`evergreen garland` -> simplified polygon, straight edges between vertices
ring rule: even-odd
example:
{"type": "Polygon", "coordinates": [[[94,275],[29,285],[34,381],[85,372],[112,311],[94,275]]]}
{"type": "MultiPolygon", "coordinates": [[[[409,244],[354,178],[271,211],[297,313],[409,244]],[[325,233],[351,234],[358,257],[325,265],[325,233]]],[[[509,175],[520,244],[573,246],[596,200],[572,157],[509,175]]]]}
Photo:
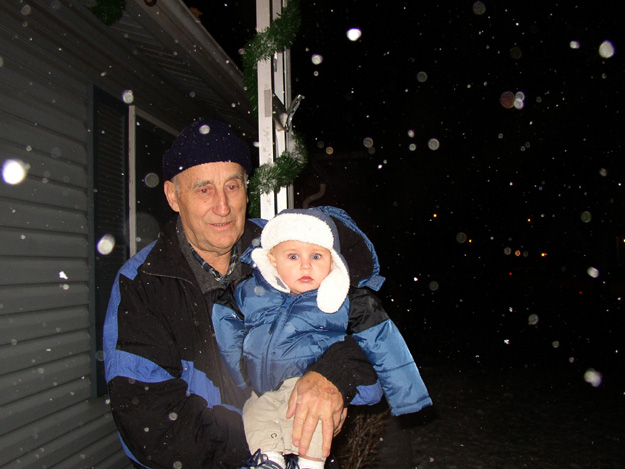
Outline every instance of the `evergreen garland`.
{"type": "Polygon", "coordinates": [[[274,163],[267,163],[260,166],[254,171],[249,183],[248,193],[249,195],[249,213],[251,217],[260,217],[260,198],[261,194],[266,194],[272,191],[277,192],[281,187],[285,187],[291,184],[301,173],[307,163],[307,156],[305,146],[302,139],[297,135],[293,133],[294,147],[293,151],[286,150],[276,159],[274,163]]]}
{"type": "Polygon", "coordinates": [[[97,3],[91,9],[92,13],[108,26],[118,20],[122,17],[125,6],[125,0],[97,0],[97,3]]]}
{"type": "Polygon", "coordinates": [[[291,0],[279,16],[270,23],[270,26],[263,31],[257,32],[255,36],[246,46],[242,57],[243,71],[243,81],[253,113],[257,116],[258,103],[257,65],[259,61],[270,59],[275,53],[283,51],[291,46],[294,41],[301,24],[301,19],[299,5],[299,0],[291,0]]]}

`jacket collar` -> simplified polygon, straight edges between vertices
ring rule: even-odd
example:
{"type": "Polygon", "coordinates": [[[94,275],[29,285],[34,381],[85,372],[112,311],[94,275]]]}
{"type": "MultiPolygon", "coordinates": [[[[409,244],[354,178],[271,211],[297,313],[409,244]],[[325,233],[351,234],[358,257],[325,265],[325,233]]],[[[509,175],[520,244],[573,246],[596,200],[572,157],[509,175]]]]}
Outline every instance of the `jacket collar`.
{"type": "MultiPolygon", "coordinates": [[[[179,215],[177,215],[167,222],[153,248],[143,265],[142,269],[146,274],[178,278],[198,285],[204,294],[224,288],[210,273],[203,269],[199,262],[194,258],[183,231],[179,215]]],[[[246,219],[243,237],[237,242],[237,248],[239,252],[245,251],[255,237],[259,236],[261,229],[255,224],[246,219]]],[[[251,270],[249,266],[238,261],[236,267],[231,276],[232,283],[236,284],[250,274],[251,270]]]]}

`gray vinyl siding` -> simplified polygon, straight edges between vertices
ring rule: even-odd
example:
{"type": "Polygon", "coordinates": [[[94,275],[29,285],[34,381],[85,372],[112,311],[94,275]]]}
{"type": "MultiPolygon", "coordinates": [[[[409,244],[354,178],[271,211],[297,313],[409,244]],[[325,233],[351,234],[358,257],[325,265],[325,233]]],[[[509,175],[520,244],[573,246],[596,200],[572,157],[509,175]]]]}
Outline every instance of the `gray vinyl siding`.
{"type": "MultiPolygon", "coordinates": [[[[212,108],[191,99],[187,90],[180,87],[112,27],[105,26],[85,7],[95,2],[75,0],[1,0],[0,5],[0,165],[8,159],[19,159],[29,166],[25,181],[12,186],[0,179],[0,467],[39,468],[116,468],[129,467],[129,460],[123,455],[106,397],[92,397],[93,343],[93,290],[90,286],[94,255],[92,208],[93,90],[95,86],[119,100],[125,89],[134,89],[135,105],[177,130],[195,117],[228,109],[227,103],[216,101],[212,108]]],[[[126,15],[141,15],[135,1],[127,0],[126,15]]],[[[151,31],[136,30],[135,36],[159,33],[155,25],[151,31]]],[[[125,17],[118,27],[132,28],[129,18],[125,17]]],[[[176,42],[169,36],[162,41],[176,42]]]]}

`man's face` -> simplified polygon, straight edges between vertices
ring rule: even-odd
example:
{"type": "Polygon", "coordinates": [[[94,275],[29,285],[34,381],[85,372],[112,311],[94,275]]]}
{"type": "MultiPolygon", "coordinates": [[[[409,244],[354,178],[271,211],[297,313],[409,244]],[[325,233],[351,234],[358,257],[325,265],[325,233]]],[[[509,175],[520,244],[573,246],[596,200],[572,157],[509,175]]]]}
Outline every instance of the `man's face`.
{"type": "Polygon", "coordinates": [[[210,263],[218,257],[229,254],[233,246],[243,234],[247,201],[245,172],[240,164],[228,162],[213,162],[192,167],[176,175],[176,185],[171,181],[165,181],[165,193],[172,209],[180,214],[182,224],[187,238],[193,247],[203,259],[210,263]]]}
{"type": "Polygon", "coordinates": [[[320,246],[310,243],[306,243],[298,241],[285,241],[275,246],[267,256],[276,269],[280,277],[289,288],[292,293],[298,294],[313,290],[318,289],[321,283],[329,274],[332,266],[332,259],[330,251],[320,246]]]}

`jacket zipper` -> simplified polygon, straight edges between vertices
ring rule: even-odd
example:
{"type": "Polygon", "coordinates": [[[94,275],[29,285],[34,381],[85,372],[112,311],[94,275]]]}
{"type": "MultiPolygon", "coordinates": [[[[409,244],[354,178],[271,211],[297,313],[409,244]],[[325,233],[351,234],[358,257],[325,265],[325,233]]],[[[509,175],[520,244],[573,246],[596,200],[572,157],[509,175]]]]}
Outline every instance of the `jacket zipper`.
{"type": "Polygon", "coordinates": [[[298,296],[286,295],[285,300],[280,307],[280,310],[273,322],[268,332],[270,336],[264,351],[263,364],[263,371],[262,375],[263,383],[262,389],[267,389],[267,384],[271,384],[271,377],[269,373],[270,363],[270,353],[274,336],[273,333],[278,325],[279,324],[283,325],[286,321],[290,313],[292,305],[298,296]]]}

